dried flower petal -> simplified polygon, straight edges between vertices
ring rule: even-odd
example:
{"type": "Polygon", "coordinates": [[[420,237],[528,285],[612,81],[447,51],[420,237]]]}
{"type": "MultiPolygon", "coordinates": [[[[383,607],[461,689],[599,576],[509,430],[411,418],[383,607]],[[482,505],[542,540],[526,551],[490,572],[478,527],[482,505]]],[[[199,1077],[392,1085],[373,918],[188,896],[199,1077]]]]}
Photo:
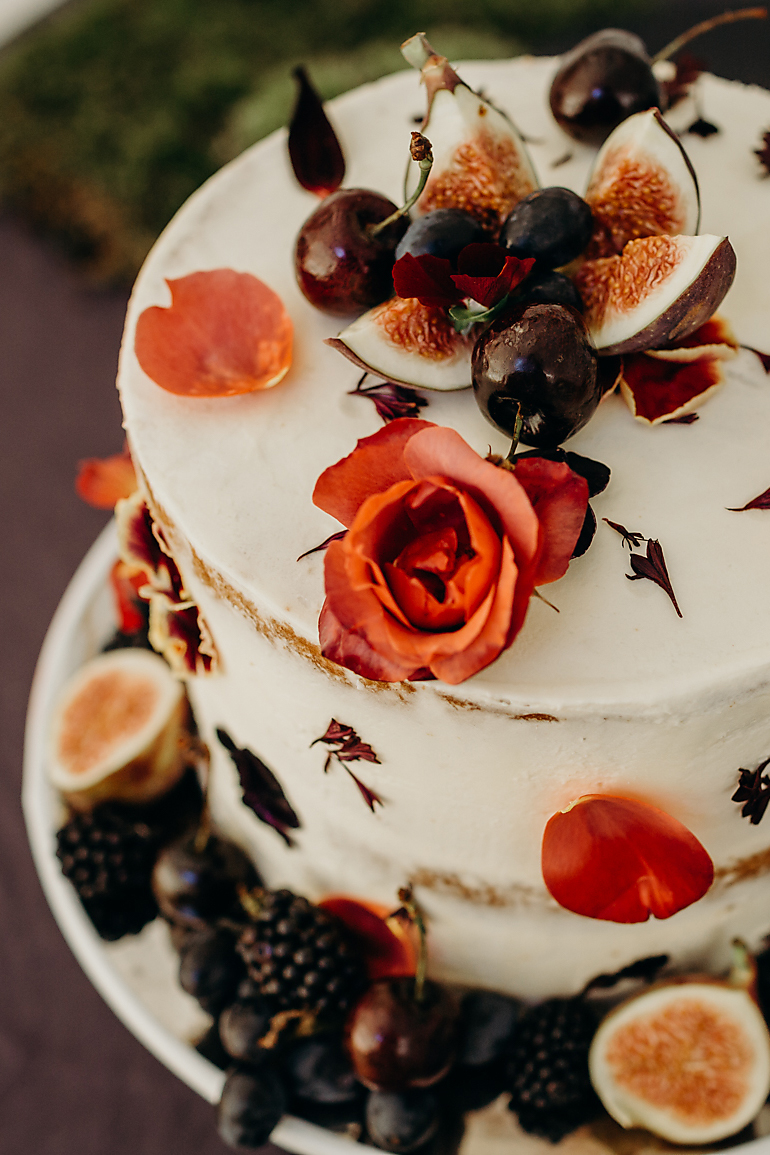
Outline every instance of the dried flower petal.
{"type": "Polygon", "coordinates": [[[662,549],[658,540],[648,539],[646,556],[631,553],[630,563],[634,573],[626,577],[630,580],[648,579],[662,588],[671,600],[678,616],[682,617],[669,577],[662,549]]]}
{"type": "Polygon", "coordinates": [[[687,133],[696,135],[704,139],[719,133],[721,131],[717,126],[701,117],[698,117],[686,130],[687,133]]]}
{"type": "Polygon", "coordinates": [[[414,933],[411,926],[392,917],[390,908],[384,905],[345,896],[331,896],[317,904],[341,920],[352,934],[358,945],[365,962],[369,979],[374,980],[387,977],[410,976],[415,974],[417,953],[414,933]]]}
{"type": "Polygon", "coordinates": [[[127,565],[124,561],[118,559],[110,570],[110,583],[116,612],[117,628],[123,634],[134,634],[144,629],[146,625],[146,606],[142,609],[141,602],[147,600],[142,598],[140,591],[146,584],[147,579],[143,571],[138,571],[132,566],[127,565]]]}
{"type": "Polygon", "coordinates": [[[761,175],[767,177],[770,173],[770,131],[763,132],[761,147],[754,151],[765,171],[761,175]]]}
{"type": "Polygon", "coordinates": [[[360,760],[380,764],[380,760],[370,745],[362,741],[352,727],[339,723],[336,719],[332,719],[324,735],[313,741],[311,747],[320,742],[330,747],[324,766],[324,771],[328,772],[332,758],[336,758],[345,768],[355,783],[370,810],[374,812],[376,804],[384,805],[382,798],[373,790],[367,786],[356,776],[347,763],[360,760]]]}
{"type": "Polygon", "coordinates": [[[136,474],[128,448],[124,448],[121,453],[104,458],[90,458],[79,462],[75,486],[78,496],[92,506],[101,509],[113,509],[118,500],[131,496],[137,487],[136,474]]]}
{"type": "Polygon", "coordinates": [[[673,346],[663,349],[652,349],[644,351],[646,355],[658,359],[681,362],[689,362],[714,359],[729,360],[737,355],[739,344],[727,320],[715,315],[687,337],[679,340],[673,346]]]}
{"type": "Polygon", "coordinates": [[[640,353],[625,357],[621,387],[621,393],[636,419],[654,425],[697,409],[723,382],[724,376],[721,359],[713,358],[691,362],[665,360],[640,353]]]}
{"type": "Polygon", "coordinates": [[[587,917],[622,923],[645,922],[651,915],[664,920],[703,897],[713,882],[713,862],[699,841],[683,824],[658,808],[633,799],[599,795],[585,795],[551,817],[546,826],[542,846],[542,872],[547,889],[562,907],[587,917]]]}
{"type": "Polygon", "coordinates": [[[139,364],[150,378],[167,391],[190,397],[223,397],[270,388],[282,380],[291,364],[293,331],[291,321],[278,295],[255,276],[225,268],[193,273],[167,283],[173,300],[169,307],[152,306],[143,311],[137,322],[134,347],[139,364]]]}
{"type": "Polygon", "coordinates": [[[297,559],[298,562],[314,553],[326,550],[332,542],[341,540],[346,534],[347,530],[341,530],[332,534],[322,542],[301,554],[297,559]]]}
{"type": "Polygon", "coordinates": [[[467,297],[488,308],[492,308],[516,288],[528,275],[535,262],[532,258],[519,259],[509,254],[498,245],[487,243],[476,243],[466,246],[460,253],[458,259],[458,274],[452,275],[451,279],[463,297],[467,297]]]}
{"type": "Polygon", "coordinates": [[[304,67],[295,68],[293,74],[298,86],[297,98],[289,126],[288,137],[288,149],[293,171],[300,185],[311,193],[324,197],[335,191],[342,183],[345,173],[345,161],[338,138],[324,111],[323,104],[304,67]]]}
{"type": "Polygon", "coordinates": [[[665,107],[671,108],[690,94],[691,88],[702,72],[707,71],[707,66],[704,61],[688,53],[684,52],[678,55],[674,63],[675,67],[674,75],[668,80],[662,82],[661,86],[665,101],[665,107]]]}
{"type": "Polygon", "coordinates": [[[729,507],[729,511],[736,512],[741,512],[751,510],[766,510],[770,509],[770,488],[769,488],[741,507],[729,507]]]}
{"type": "Polygon", "coordinates": [[[374,404],[378,415],[387,423],[401,417],[419,418],[420,410],[428,405],[428,400],[411,387],[387,381],[364,388],[363,383],[368,374],[364,373],[354,390],[349,391],[348,395],[368,397],[374,404]]]}
{"type": "Polygon", "coordinates": [[[249,807],[261,821],[275,829],[289,847],[294,845],[287,830],[301,828],[300,820],[291,806],[280,783],[274,774],[260,758],[249,749],[237,747],[230,736],[223,728],[217,728],[216,733],[219,741],[229,753],[237,769],[245,805],[249,807]]]}
{"type": "Polygon", "coordinates": [[[625,527],[606,518],[601,519],[623,537],[623,543],[629,547],[629,551],[633,547],[638,548],[646,539],[639,531],[628,531],[625,527]]]}
{"type": "Polygon", "coordinates": [[[410,253],[406,253],[393,265],[393,282],[396,295],[403,298],[416,298],[425,306],[448,307],[461,301],[464,295],[454,284],[451,261],[425,253],[417,257],[410,253]]]}

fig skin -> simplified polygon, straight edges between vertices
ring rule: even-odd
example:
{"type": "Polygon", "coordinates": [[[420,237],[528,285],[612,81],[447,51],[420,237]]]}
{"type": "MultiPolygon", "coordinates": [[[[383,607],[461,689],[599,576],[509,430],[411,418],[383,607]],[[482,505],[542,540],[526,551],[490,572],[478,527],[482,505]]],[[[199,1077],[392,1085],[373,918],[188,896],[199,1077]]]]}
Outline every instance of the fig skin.
{"type": "Polygon", "coordinates": [[[558,124],[570,137],[587,144],[600,145],[618,124],[634,113],[661,105],[661,90],[652,70],[645,45],[640,38],[624,30],[608,28],[593,34],[582,41],[564,56],[551,86],[550,95],[551,110],[558,124]]]}
{"type": "Polygon", "coordinates": [[[602,394],[597,371],[598,358],[581,315],[567,306],[546,304],[517,305],[494,322],[477,341],[472,358],[473,387],[477,403],[490,422],[507,435],[512,437],[517,401],[521,404],[523,422],[520,441],[525,444],[548,449],[555,448],[581,428],[594,413],[602,394]]]}
{"type": "Polygon", "coordinates": [[[295,245],[295,270],[299,287],[311,304],[328,313],[345,316],[363,312],[387,299],[393,293],[392,272],[396,246],[408,227],[408,219],[402,216],[373,237],[366,227],[384,220],[398,209],[396,205],[380,194],[364,189],[340,189],[324,199],[302,226],[295,245]]]}

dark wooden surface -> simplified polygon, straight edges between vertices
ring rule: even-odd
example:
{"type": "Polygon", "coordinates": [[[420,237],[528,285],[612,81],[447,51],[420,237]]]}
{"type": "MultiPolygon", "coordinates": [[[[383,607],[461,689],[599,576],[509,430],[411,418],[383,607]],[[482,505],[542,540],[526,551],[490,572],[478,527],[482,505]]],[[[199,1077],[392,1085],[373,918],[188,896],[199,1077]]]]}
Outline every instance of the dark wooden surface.
{"type": "MultiPolygon", "coordinates": [[[[41,893],[29,855],[19,804],[23,724],[27,695],[39,646],[64,587],[107,517],[81,504],[71,488],[76,461],[82,457],[118,451],[122,440],[119,410],[113,384],[126,294],[95,292],[82,283],[77,273],[15,221],[0,216],[0,507],[2,511],[2,643],[0,647],[0,1080],[0,1153],[16,1155],[220,1155],[225,1149],[215,1134],[212,1110],[156,1062],[120,1024],[91,987],[61,939],[41,893]]],[[[770,25],[713,33],[695,49],[717,72],[746,81],[770,84],[770,25]]],[[[654,20],[631,22],[654,50],[691,23],[722,8],[722,3],[672,4],[654,20]]],[[[543,50],[560,50],[564,41],[543,45],[543,50]]]]}

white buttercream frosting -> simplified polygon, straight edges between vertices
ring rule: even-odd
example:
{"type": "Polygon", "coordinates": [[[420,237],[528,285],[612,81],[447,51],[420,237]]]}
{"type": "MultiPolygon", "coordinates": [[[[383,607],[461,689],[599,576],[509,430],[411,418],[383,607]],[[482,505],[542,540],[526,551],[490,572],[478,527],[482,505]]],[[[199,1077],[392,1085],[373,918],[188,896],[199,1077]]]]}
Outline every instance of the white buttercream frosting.
{"type": "MultiPolygon", "coordinates": [[[[129,308],[119,381],[131,447],[221,655],[223,673],[190,686],[205,738],[220,724],[276,772],[303,824],[290,851],[241,804],[233,767],[221,748],[214,749],[213,806],[221,822],[254,852],[268,883],[286,883],[315,897],[340,891],[386,902],[411,877],[431,918],[432,965],[436,975],[531,995],[577,990],[593,975],[663,951],[684,963],[718,959],[736,932],[755,942],[770,926],[770,881],[762,877],[764,852],[770,862],[770,820],[752,827],[732,800],[740,767],[754,767],[770,754],[770,513],[729,513],[770,486],[770,382],[755,355],[744,349],[726,367],[726,383],[691,426],[646,427],[634,421],[620,397],[612,396],[567,447],[607,463],[614,473],[609,488],[593,502],[596,513],[661,541],[683,618],[652,582],[626,580],[629,556],[618,535],[601,521],[593,546],[548,593],[560,613],[535,600],[519,638],[495,664],[457,688],[434,683],[379,687],[317,661],[317,618],[323,599],[322,554],[294,560],[340,527],[310,502],[316,477],[382,424],[370,402],[348,395],[360,373],[322,341],[343,326],[308,305],[293,280],[293,238],[317,203],[292,177],[281,132],[229,165],[191,198],[160,239],[140,276],[129,308]],[[540,873],[540,842],[547,817],[581,793],[629,794],[662,807],[687,825],[713,856],[718,878],[709,896],[669,920],[626,927],[589,920],[561,910],[545,892],[540,873]],[[144,375],[132,351],[135,322],[142,309],[171,300],[164,279],[222,266],[255,273],[281,295],[295,325],[295,359],[286,380],[272,391],[225,399],[188,399],[166,393],[144,375]],[[334,718],[353,727],[382,760],[353,767],[386,803],[371,814],[341,764],[323,773],[324,748],[310,745],[334,718]]],[[[738,275],[722,308],[741,342],[770,351],[770,192],[752,152],[770,123],[770,93],[705,76],[699,81],[703,115],[723,129],[718,136],[683,138],[702,188],[701,231],[730,237],[738,256],[738,275]]],[[[329,109],[349,161],[346,185],[375,188],[398,201],[410,131],[424,101],[417,73],[405,73],[349,93],[329,109]]],[[[526,59],[460,66],[461,76],[510,114],[524,135],[540,180],[584,190],[595,152],[568,139],[550,118],[546,96],[555,61],[526,59]]],[[[455,427],[478,452],[506,452],[506,440],[484,421],[469,392],[429,396],[425,419],[455,427]]]]}

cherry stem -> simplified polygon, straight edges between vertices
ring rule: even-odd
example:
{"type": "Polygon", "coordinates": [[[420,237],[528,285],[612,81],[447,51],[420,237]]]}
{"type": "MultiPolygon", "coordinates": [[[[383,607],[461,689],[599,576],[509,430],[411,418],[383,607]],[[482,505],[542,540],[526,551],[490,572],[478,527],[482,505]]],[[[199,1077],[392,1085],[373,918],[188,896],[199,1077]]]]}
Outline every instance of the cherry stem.
{"type": "Polygon", "coordinates": [[[419,907],[414,900],[411,885],[398,891],[398,896],[410,920],[417,928],[419,939],[419,948],[415,973],[414,992],[415,1002],[419,1004],[423,1001],[427,966],[427,934],[424,920],[419,907]]]}
{"type": "Polygon", "coordinates": [[[767,19],[768,11],[763,7],[754,7],[733,11],[729,10],[719,15],[703,21],[697,24],[689,30],[673,40],[655,55],[652,60],[653,64],[670,59],[674,55],[687,43],[705,33],[717,27],[747,19],[767,19]]]}
{"type": "Polygon", "coordinates": [[[368,227],[369,237],[375,237],[388,226],[407,214],[419,198],[425,188],[433,163],[433,156],[430,141],[419,132],[412,132],[412,141],[410,146],[411,158],[419,164],[420,176],[417,187],[414,192],[406,201],[404,205],[382,221],[368,227]]]}
{"type": "Polygon", "coordinates": [[[523,425],[523,421],[521,403],[517,401],[517,411],[514,423],[512,438],[512,442],[506,458],[507,462],[514,464],[514,456],[518,447],[521,435],[523,425]]]}

